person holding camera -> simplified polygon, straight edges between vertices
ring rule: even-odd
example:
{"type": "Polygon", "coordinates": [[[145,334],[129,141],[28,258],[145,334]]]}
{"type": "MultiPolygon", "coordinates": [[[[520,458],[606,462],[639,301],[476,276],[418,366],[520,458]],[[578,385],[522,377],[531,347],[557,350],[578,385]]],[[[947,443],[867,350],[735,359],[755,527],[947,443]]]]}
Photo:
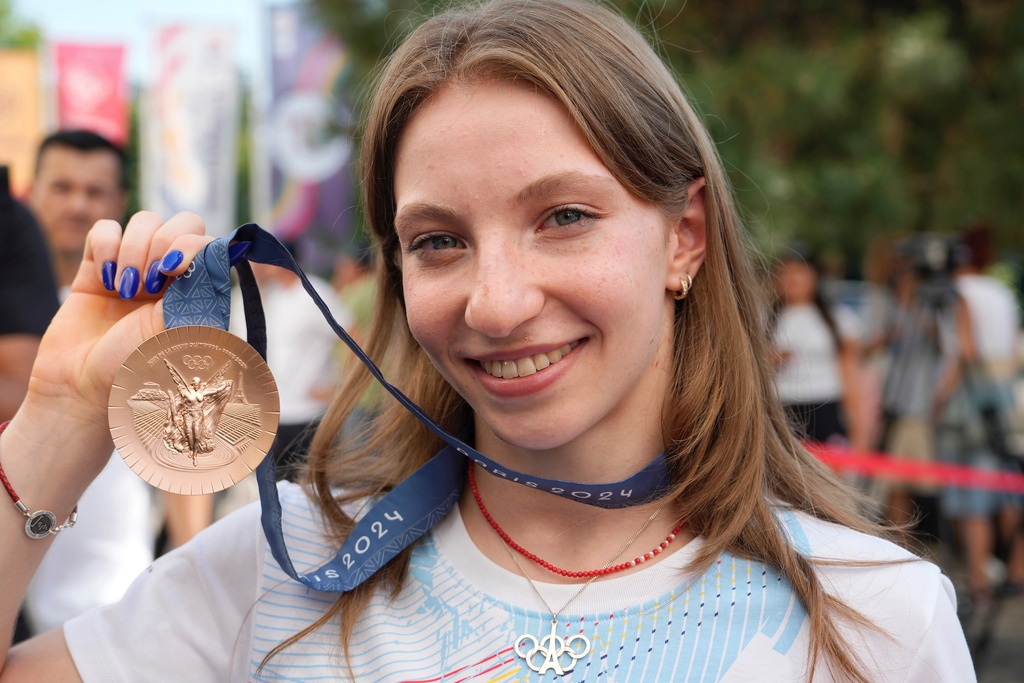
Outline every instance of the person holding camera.
{"type": "MultiPolygon", "coordinates": [[[[1006,285],[985,273],[993,261],[993,234],[988,224],[977,224],[964,233],[961,243],[965,249],[964,263],[956,269],[954,284],[970,322],[973,356],[963,358],[961,385],[949,407],[939,441],[940,459],[981,469],[1019,471],[1019,465],[1007,453],[1003,420],[1013,408],[1012,381],[1019,369],[1016,354],[1021,318],[1015,295],[1006,285]]],[[[963,551],[972,612],[984,614],[991,605],[995,596],[992,567],[997,536],[1001,536],[1008,547],[1005,579],[1011,590],[1020,590],[1024,585],[1024,539],[1020,538],[1021,497],[981,488],[949,487],[942,492],[940,501],[944,515],[955,522],[963,551]],[[998,519],[998,530],[992,521],[998,519]]]]}
{"type": "MultiPolygon", "coordinates": [[[[952,277],[960,256],[959,245],[945,236],[925,234],[899,243],[894,250],[894,267],[892,276],[893,306],[885,342],[887,366],[881,394],[883,421],[879,447],[895,459],[929,463],[937,461],[936,431],[961,380],[961,358],[971,358],[974,352],[967,311],[954,287],[952,277]]],[[[886,500],[888,519],[908,535],[919,518],[918,499],[933,499],[940,494],[935,484],[914,482],[881,482],[876,495],[886,500]]]]}

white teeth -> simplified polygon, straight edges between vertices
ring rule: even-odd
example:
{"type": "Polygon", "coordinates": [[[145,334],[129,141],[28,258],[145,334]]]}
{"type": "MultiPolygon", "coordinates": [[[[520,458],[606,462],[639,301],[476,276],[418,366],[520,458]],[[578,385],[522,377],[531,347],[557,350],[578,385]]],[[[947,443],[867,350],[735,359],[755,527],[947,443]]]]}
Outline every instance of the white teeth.
{"type": "Polygon", "coordinates": [[[537,369],[532,357],[527,357],[515,363],[518,369],[518,376],[528,376],[536,373],[537,369]]]}
{"type": "Polygon", "coordinates": [[[481,361],[481,365],[485,372],[495,377],[508,379],[528,376],[546,368],[550,365],[559,361],[580,343],[575,340],[553,351],[529,356],[516,360],[481,361]]]}

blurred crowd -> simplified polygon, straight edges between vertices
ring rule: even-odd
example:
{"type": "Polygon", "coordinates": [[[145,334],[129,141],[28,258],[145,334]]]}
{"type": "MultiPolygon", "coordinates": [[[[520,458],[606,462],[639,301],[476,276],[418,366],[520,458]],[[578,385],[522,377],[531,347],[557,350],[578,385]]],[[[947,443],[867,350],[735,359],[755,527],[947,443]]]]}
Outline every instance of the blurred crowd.
{"type": "Polygon", "coordinates": [[[1007,474],[1007,479],[1020,475],[1024,418],[1024,345],[1017,283],[996,277],[994,238],[990,226],[978,224],[959,234],[923,234],[880,242],[870,250],[865,281],[849,282],[830,274],[826,264],[804,244],[791,244],[775,256],[772,277],[775,295],[772,316],[778,391],[798,434],[850,458],[879,457],[924,466],[902,470],[914,475],[873,476],[860,482],[882,520],[896,525],[906,543],[942,541],[953,551],[965,591],[962,608],[965,618],[986,614],[997,598],[1024,590],[1024,540],[1020,495],[948,481],[940,486],[923,474],[934,463],[1007,474]]]}

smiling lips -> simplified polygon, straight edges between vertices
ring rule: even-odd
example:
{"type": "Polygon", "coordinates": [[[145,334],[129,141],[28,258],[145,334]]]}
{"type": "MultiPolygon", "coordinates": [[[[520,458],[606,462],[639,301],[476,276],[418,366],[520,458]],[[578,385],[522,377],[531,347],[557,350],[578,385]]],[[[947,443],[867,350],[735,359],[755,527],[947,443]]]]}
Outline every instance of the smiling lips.
{"type": "Polygon", "coordinates": [[[485,372],[497,378],[509,379],[528,376],[536,373],[559,361],[580,343],[574,340],[553,351],[533,355],[514,360],[479,361],[485,372]]]}

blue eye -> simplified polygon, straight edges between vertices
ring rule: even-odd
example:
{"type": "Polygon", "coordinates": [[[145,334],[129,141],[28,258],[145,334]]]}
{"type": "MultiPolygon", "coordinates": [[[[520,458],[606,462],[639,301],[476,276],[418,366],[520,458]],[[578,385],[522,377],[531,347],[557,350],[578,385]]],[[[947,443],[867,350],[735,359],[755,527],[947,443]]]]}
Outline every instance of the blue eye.
{"type": "Polygon", "coordinates": [[[556,224],[560,226],[566,226],[577,222],[583,219],[585,215],[582,211],[575,209],[567,208],[559,210],[553,214],[553,218],[556,224]]]}
{"type": "Polygon", "coordinates": [[[458,248],[459,244],[458,239],[450,235],[444,234],[438,234],[434,235],[426,235],[415,241],[408,250],[413,251],[422,249],[431,250],[445,250],[458,248]]]}

